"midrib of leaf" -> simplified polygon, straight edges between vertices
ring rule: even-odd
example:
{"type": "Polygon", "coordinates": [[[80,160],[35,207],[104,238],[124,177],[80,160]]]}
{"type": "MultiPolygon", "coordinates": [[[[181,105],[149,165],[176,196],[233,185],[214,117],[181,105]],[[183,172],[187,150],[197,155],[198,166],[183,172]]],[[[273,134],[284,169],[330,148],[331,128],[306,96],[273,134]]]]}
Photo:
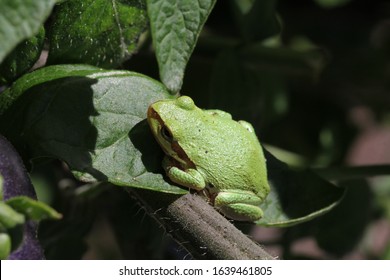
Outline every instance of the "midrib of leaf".
{"type": "Polygon", "coordinates": [[[121,50],[121,54],[122,56],[125,55],[126,51],[126,45],[124,41],[123,30],[123,29],[120,23],[118,10],[116,5],[116,1],[114,0],[111,1],[114,13],[116,23],[119,31],[121,50]]]}

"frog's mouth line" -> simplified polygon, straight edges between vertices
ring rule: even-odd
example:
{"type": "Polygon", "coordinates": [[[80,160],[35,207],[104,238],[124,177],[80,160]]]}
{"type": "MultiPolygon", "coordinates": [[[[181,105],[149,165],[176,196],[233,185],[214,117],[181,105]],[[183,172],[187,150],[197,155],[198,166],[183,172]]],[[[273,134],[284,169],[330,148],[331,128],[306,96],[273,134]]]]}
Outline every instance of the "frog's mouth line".
{"type": "Polygon", "coordinates": [[[182,168],[186,169],[189,168],[195,168],[195,164],[190,160],[188,156],[185,152],[180,146],[177,141],[173,141],[171,144],[171,147],[174,152],[176,156],[177,157],[172,157],[181,164],[182,168]]]}

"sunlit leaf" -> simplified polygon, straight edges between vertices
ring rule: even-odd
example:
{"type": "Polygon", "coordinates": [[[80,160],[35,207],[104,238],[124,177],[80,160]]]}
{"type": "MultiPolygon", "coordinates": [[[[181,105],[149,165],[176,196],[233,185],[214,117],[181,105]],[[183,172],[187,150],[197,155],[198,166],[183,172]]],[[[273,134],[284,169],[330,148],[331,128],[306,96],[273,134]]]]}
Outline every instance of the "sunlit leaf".
{"type": "Polygon", "coordinates": [[[1,0],[0,19],[0,63],[2,62],[6,55],[8,55],[20,42],[37,34],[40,28],[50,13],[57,0],[1,0]]]}
{"type": "Polygon", "coordinates": [[[196,44],[199,35],[204,24],[216,1],[217,0],[202,0],[198,1],[186,0],[176,0],[172,1],[156,0],[147,0],[147,6],[153,40],[160,71],[160,77],[162,81],[172,93],[176,93],[180,90],[183,80],[185,68],[196,44]]]}

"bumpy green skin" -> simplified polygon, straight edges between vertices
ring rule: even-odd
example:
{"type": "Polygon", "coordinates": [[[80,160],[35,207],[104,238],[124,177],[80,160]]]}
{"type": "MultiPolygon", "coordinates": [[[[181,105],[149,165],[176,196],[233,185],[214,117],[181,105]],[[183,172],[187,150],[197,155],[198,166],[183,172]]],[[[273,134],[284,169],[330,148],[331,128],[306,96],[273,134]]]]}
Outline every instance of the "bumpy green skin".
{"type": "Polygon", "coordinates": [[[158,101],[150,106],[148,112],[148,121],[154,135],[166,154],[163,165],[170,179],[179,184],[197,190],[207,189],[210,196],[214,198],[214,206],[229,218],[242,221],[255,221],[263,217],[263,211],[257,206],[263,201],[270,191],[267,178],[266,163],[262,148],[255,134],[253,127],[249,123],[242,121],[234,121],[229,113],[217,110],[202,110],[195,105],[190,97],[182,96],[177,99],[158,101]]]}

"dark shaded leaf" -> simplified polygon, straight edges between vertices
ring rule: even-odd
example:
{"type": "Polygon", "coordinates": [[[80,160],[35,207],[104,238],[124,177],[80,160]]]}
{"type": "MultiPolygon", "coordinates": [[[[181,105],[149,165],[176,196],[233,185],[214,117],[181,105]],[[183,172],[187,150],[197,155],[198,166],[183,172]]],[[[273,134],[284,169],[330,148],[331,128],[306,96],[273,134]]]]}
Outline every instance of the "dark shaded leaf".
{"type": "Polygon", "coordinates": [[[18,100],[2,117],[0,128],[19,148],[24,151],[28,158],[53,157],[66,161],[78,179],[90,182],[99,181],[108,181],[118,185],[143,188],[172,193],[187,193],[183,189],[167,183],[161,173],[162,154],[145,121],[147,108],[150,104],[159,99],[172,98],[163,85],[152,79],[137,73],[122,71],[107,71],[81,66],[53,66],[38,70],[21,78],[3,95],[10,100],[18,96],[18,100]]]}
{"type": "Polygon", "coordinates": [[[352,180],[341,183],[343,187],[348,187],[345,197],[337,207],[332,211],[318,220],[318,231],[315,235],[318,245],[323,249],[338,256],[341,256],[350,251],[358,244],[370,220],[372,212],[372,193],[367,183],[362,180],[352,180]]]}
{"type": "Polygon", "coordinates": [[[30,70],[35,63],[39,58],[42,50],[44,41],[45,31],[43,27],[41,27],[39,33],[35,36],[21,43],[16,47],[12,53],[10,53],[0,65],[0,83],[9,83],[13,81],[18,77],[30,70]]]}
{"type": "Polygon", "coordinates": [[[137,45],[139,37],[146,29],[148,25],[145,0],[110,1],[102,0],[69,0],[59,5],[54,14],[51,28],[49,34],[50,47],[48,59],[48,64],[71,63],[84,63],[107,68],[112,68],[121,64],[124,60],[129,58],[137,49],[137,45]]]}
{"type": "Polygon", "coordinates": [[[322,179],[313,172],[309,170],[297,171],[291,170],[287,165],[273,157],[269,152],[265,151],[269,181],[271,186],[271,191],[267,198],[260,206],[264,212],[264,217],[256,223],[260,225],[280,227],[289,226],[310,220],[327,212],[334,208],[340,201],[343,197],[345,189],[337,187],[322,179]]]}
{"type": "Polygon", "coordinates": [[[23,77],[13,84],[11,89],[6,90],[5,92],[0,95],[0,115],[3,114],[6,109],[18,98],[24,93],[26,89],[33,87],[42,83],[56,79],[64,78],[70,75],[77,76],[81,76],[93,73],[100,70],[97,68],[92,66],[84,65],[64,65],[66,66],[57,67],[45,68],[38,71],[39,74],[32,73],[23,77]]]}

